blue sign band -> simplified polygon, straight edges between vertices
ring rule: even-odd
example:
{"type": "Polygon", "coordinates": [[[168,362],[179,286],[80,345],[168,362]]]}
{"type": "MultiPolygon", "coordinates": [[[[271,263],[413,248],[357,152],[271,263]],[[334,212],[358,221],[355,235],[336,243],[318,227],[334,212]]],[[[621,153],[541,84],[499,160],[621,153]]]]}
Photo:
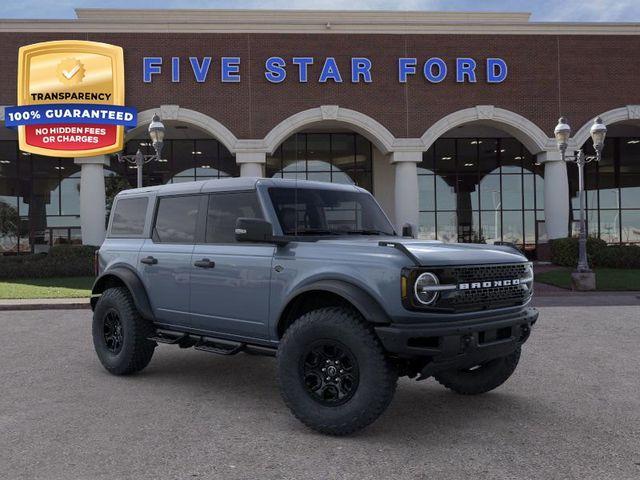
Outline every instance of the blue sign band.
{"type": "Polygon", "coordinates": [[[27,125],[62,124],[96,124],[119,125],[132,128],[137,126],[137,109],[130,107],[111,105],[87,104],[44,104],[42,105],[16,106],[5,108],[5,126],[12,127],[27,125]]]}

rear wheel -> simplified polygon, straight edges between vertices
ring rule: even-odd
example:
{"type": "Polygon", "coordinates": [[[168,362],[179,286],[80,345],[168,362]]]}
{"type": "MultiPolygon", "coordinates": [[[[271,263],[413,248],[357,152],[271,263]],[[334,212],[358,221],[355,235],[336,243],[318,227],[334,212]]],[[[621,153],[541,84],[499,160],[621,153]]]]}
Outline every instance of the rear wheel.
{"type": "Polygon", "coordinates": [[[126,288],[119,287],[108,289],[102,294],[95,307],[92,328],[94,347],[103,366],[111,373],[117,375],[124,375],[137,372],[145,368],[152,358],[156,343],[148,339],[153,333],[152,325],[146,320],[142,318],[136,309],[130,294],[126,288]]]}
{"type": "Polygon", "coordinates": [[[295,416],[306,425],[320,432],[335,435],[346,435],[366,427],[381,415],[390,403],[396,388],[397,376],[396,370],[386,357],[383,350],[372,331],[357,313],[349,309],[332,307],[312,311],[302,316],[286,331],[278,351],[278,376],[283,399],[295,416]]]}
{"type": "Polygon", "coordinates": [[[498,387],[504,383],[514,372],[518,364],[521,352],[520,346],[511,354],[506,356],[491,360],[487,362],[470,368],[449,370],[435,374],[434,377],[439,383],[457,393],[465,395],[472,395],[485,393],[498,387]]]}

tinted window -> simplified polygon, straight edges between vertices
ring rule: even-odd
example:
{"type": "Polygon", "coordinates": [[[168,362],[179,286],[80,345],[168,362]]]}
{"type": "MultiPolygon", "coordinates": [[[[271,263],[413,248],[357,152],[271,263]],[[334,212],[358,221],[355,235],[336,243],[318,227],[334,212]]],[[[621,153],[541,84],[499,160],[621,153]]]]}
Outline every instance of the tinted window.
{"type": "Polygon", "coordinates": [[[119,199],[116,203],[113,215],[111,230],[110,235],[140,235],[143,233],[148,200],[146,197],[140,197],[138,198],[131,198],[119,199]]]}
{"type": "Polygon", "coordinates": [[[169,197],[160,198],[159,202],[154,233],[154,240],[158,242],[167,243],[194,243],[195,239],[199,203],[201,197],[194,195],[189,196],[169,197]]]}
{"type": "Polygon", "coordinates": [[[240,192],[211,195],[209,199],[206,229],[206,243],[235,243],[235,227],[237,218],[241,217],[252,218],[263,218],[257,197],[255,192],[240,192]]]}
{"type": "Polygon", "coordinates": [[[295,188],[270,188],[269,193],[284,235],[363,234],[367,235],[376,234],[394,235],[393,228],[371,195],[363,192],[323,189],[295,188]]]}

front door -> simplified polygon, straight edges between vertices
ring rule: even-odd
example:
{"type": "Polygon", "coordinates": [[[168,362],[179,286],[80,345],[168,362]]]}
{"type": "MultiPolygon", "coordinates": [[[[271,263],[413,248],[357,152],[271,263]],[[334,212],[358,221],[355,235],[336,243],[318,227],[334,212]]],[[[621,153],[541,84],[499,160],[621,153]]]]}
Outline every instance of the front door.
{"type": "Polygon", "coordinates": [[[216,193],[209,196],[205,227],[205,243],[196,245],[191,258],[191,321],[194,328],[225,336],[264,339],[268,338],[269,291],[272,261],[275,246],[268,244],[235,243],[235,225],[238,217],[263,218],[256,191],[216,193]]]}
{"type": "Polygon", "coordinates": [[[174,196],[160,197],[151,239],[146,239],[139,256],[139,266],[151,306],[158,323],[183,326],[188,325],[191,261],[196,235],[199,205],[203,195],[182,195],[174,196]]]}

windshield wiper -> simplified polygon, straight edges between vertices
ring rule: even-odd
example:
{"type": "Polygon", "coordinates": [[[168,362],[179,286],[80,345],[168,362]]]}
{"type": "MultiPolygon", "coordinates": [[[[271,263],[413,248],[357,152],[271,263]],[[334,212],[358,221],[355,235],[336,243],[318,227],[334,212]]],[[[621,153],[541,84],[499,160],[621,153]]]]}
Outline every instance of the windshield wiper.
{"type": "Polygon", "coordinates": [[[339,235],[340,233],[333,230],[323,229],[302,229],[297,231],[291,230],[286,232],[285,235],[339,235]]]}
{"type": "Polygon", "coordinates": [[[345,231],[345,233],[349,234],[370,235],[392,235],[387,232],[381,231],[382,230],[370,229],[361,229],[359,230],[353,230],[345,231]]]}

